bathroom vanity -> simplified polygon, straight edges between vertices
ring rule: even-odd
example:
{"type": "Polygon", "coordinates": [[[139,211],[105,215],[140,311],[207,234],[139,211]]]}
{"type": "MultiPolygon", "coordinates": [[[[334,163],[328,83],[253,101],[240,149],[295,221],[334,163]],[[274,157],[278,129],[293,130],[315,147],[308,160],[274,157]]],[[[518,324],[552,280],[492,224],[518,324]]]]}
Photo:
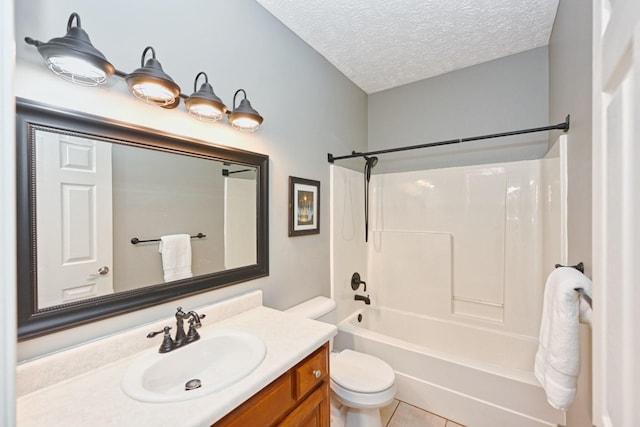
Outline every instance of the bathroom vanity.
{"type": "MultiPolygon", "coordinates": [[[[150,339],[144,338],[149,331],[158,330],[174,321],[170,318],[72,349],[18,365],[17,422],[22,427],[46,425],[193,426],[297,425],[329,426],[329,391],[328,342],[338,331],[333,325],[300,318],[262,306],[262,293],[255,291],[207,307],[197,307],[199,314],[207,314],[199,331],[203,341],[209,336],[229,331],[251,334],[259,338],[266,347],[264,359],[250,374],[225,388],[200,396],[183,400],[158,403],[143,402],[130,397],[123,391],[122,380],[131,365],[157,349],[160,343],[159,338],[150,339]]],[[[198,346],[197,341],[188,346],[198,346]]]]}
{"type": "Polygon", "coordinates": [[[214,425],[214,427],[239,427],[251,425],[262,426],[278,425],[283,426],[329,426],[329,363],[328,344],[325,344],[276,380],[270,384],[214,425]]]}

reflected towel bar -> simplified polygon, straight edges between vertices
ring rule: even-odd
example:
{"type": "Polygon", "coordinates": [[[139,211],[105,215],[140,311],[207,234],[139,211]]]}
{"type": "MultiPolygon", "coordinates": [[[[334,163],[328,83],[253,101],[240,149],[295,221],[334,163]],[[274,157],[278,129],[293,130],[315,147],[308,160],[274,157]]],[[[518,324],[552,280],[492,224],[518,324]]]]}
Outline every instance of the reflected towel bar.
{"type": "MultiPolygon", "coordinates": [[[[592,298],[588,295],[586,293],[583,288],[575,288],[575,291],[579,293],[579,294],[588,304],[592,309],[592,298]]],[[[574,268],[584,274],[584,264],[585,263],[581,262],[573,266],[564,266],[560,264],[556,264],[554,268],[565,267],[569,267],[574,268]]]]}
{"type": "MultiPolygon", "coordinates": [[[[156,242],[162,241],[160,240],[162,239],[158,239],[140,240],[139,238],[135,237],[131,239],[131,243],[135,245],[139,243],[156,242]]],[[[189,236],[193,239],[194,238],[198,238],[200,239],[206,237],[206,235],[202,233],[198,233],[198,234],[194,236],[189,236]]]]}

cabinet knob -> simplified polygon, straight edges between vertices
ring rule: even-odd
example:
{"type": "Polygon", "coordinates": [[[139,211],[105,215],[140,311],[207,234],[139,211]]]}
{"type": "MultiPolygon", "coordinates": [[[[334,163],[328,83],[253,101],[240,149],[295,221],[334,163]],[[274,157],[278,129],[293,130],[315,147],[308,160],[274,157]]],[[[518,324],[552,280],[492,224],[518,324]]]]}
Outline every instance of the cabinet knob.
{"type": "Polygon", "coordinates": [[[316,379],[320,378],[322,374],[321,370],[317,369],[313,371],[313,375],[316,379]]]}

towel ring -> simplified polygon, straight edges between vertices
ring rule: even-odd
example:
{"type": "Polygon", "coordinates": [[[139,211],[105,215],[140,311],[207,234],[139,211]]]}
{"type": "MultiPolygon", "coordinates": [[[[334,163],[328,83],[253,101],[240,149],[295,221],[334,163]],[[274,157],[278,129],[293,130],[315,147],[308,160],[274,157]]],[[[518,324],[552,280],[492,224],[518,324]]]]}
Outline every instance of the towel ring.
{"type": "Polygon", "coordinates": [[[576,269],[582,273],[584,274],[584,264],[583,262],[579,262],[578,264],[571,266],[566,266],[559,264],[555,264],[555,268],[564,267],[568,267],[576,269]]]}
{"type": "MultiPolygon", "coordinates": [[[[586,293],[583,288],[576,288],[574,289],[577,293],[578,291],[579,296],[583,298],[588,304],[592,309],[592,298],[588,295],[586,293]]],[[[579,262],[578,264],[571,266],[564,266],[560,264],[555,264],[555,268],[564,267],[568,267],[573,268],[579,271],[584,274],[584,264],[583,262],[579,262]]]]}

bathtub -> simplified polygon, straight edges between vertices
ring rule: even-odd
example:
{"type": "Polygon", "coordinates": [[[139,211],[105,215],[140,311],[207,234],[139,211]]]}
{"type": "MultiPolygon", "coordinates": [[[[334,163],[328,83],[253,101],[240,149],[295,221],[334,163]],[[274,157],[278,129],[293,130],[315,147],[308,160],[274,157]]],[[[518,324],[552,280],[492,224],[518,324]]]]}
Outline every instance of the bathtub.
{"type": "Polygon", "coordinates": [[[547,402],[543,390],[533,375],[533,363],[538,341],[529,337],[502,332],[493,329],[403,312],[391,309],[367,307],[354,313],[339,323],[339,333],[334,342],[334,348],[340,350],[348,348],[376,356],[388,362],[395,370],[398,389],[398,399],[471,427],[522,426],[554,426],[565,423],[564,412],[553,409],[547,402]]]}

